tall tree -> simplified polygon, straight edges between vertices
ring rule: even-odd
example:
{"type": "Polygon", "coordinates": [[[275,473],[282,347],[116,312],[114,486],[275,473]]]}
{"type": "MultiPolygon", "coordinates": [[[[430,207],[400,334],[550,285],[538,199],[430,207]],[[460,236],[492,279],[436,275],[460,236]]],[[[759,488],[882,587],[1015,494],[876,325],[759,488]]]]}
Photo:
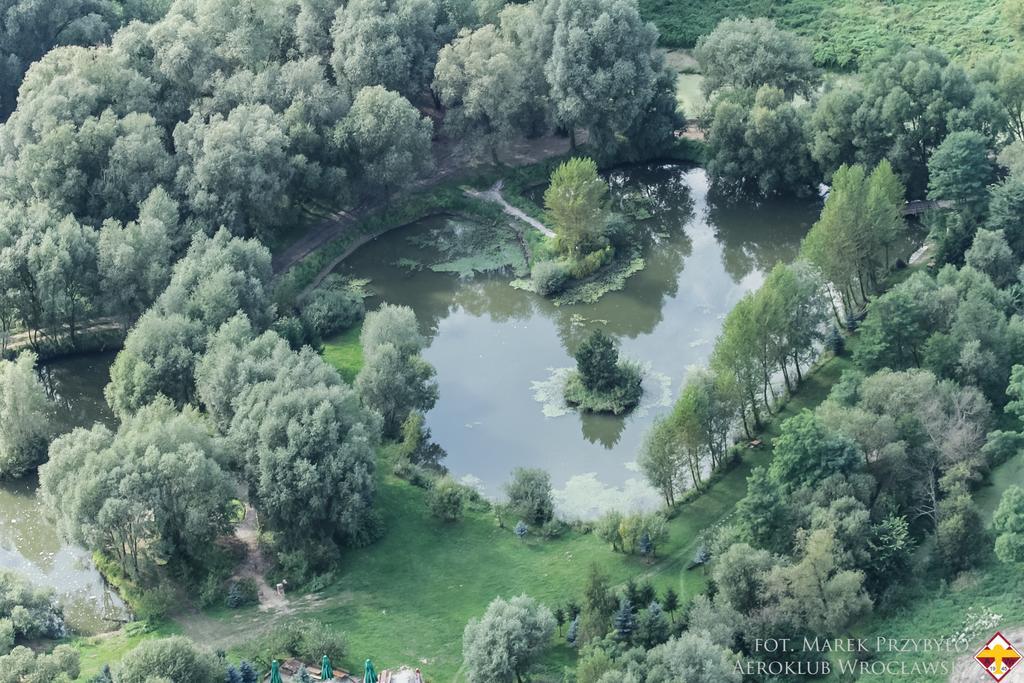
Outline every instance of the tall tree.
{"type": "Polygon", "coordinates": [[[810,48],[793,33],[779,29],[772,20],[764,18],[749,19],[741,17],[736,19],[723,19],[710,34],[701,37],[697,43],[695,55],[701,66],[704,77],[702,87],[706,96],[726,88],[755,90],[765,85],[780,89],[789,97],[797,94],[809,96],[818,83],[819,72],[814,66],[810,48]]]}
{"type": "Polygon", "coordinates": [[[207,119],[197,114],[174,129],[174,142],[180,164],[177,176],[177,186],[187,201],[190,210],[208,230],[222,226],[238,236],[271,235],[286,216],[294,199],[288,191],[295,172],[293,161],[289,154],[289,142],[283,118],[265,105],[240,105],[227,115],[215,114],[207,119]]]}
{"type": "Polygon", "coordinates": [[[396,437],[404,421],[414,409],[425,413],[437,402],[438,388],[434,379],[435,369],[419,354],[427,342],[419,333],[414,313],[409,308],[384,304],[380,309],[367,314],[361,335],[365,363],[356,378],[355,385],[365,404],[383,417],[385,436],[396,437]]]}
{"type": "Polygon", "coordinates": [[[341,6],[338,10],[332,30],[334,49],[331,61],[337,78],[347,80],[353,92],[371,86],[380,86],[388,90],[397,92],[411,99],[425,93],[431,80],[438,51],[443,41],[437,30],[437,22],[441,13],[437,0],[355,0],[341,6]]]}
{"type": "Polygon", "coordinates": [[[984,216],[988,198],[988,186],[995,180],[995,165],[990,157],[988,138],[980,133],[968,130],[950,133],[933,152],[928,161],[928,196],[932,199],[952,201],[973,217],[984,216]]]}
{"type": "Polygon", "coordinates": [[[996,533],[995,550],[997,557],[1004,562],[1024,562],[1024,489],[1016,485],[1012,485],[1004,492],[993,518],[993,528],[996,533]]]}
{"type": "Polygon", "coordinates": [[[658,35],[653,25],[642,20],[635,0],[559,0],[554,4],[555,26],[550,57],[546,66],[556,121],[568,131],[574,145],[576,128],[588,129],[597,149],[610,153],[615,147],[615,134],[626,130],[641,114],[655,95],[663,62],[655,49],[658,35]]]}
{"type": "Polygon", "coordinates": [[[550,475],[542,469],[516,468],[512,474],[512,478],[505,490],[510,508],[530,524],[539,527],[554,519],[554,504],[551,493],[551,486],[550,475]]]}
{"type": "Polygon", "coordinates": [[[592,159],[574,157],[562,163],[552,172],[551,181],[544,195],[544,204],[558,235],[560,249],[568,255],[578,259],[601,245],[605,232],[608,213],[607,201],[608,183],[598,175],[596,163],[592,159]]]}
{"type": "Polygon", "coordinates": [[[683,488],[682,464],[676,426],[671,419],[660,419],[654,423],[647,433],[637,460],[640,468],[649,484],[658,490],[668,506],[674,506],[676,493],[683,488]]]}
{"type": "Polygon", "coordinates": [[[195,236],[185,256],[175,264],[170,282],[158,300],[157,305],[160,311],[166,314],[179,314],[201,323],[205,334],[209,334],[240,311],[244,313],[257,329],[265,329],[273,319],[270,298],[272,270],[269,250],[256,240],[235,238],[225,229],[221,229],[212,238],[200,233],[195,236]]]}
{"type": "Polygon", "coordinates": [[[420,116],[419,112],[402,96],[381,86],[371,86],[359,90],[351,109],[335,131],[336,137],[344,143],[357,160],[358,170],[362,175],[366,191],[372,193],[381,191],[389,194],[413,182],[433,166],[431,146],[432,125],[429,119],[420,116]]]}
{"type": "Polygon", "coordinates": [[[757,344],[758,332],[756,318],[753,313],[754,295],[748,294],[736,304],[726,317],[720,334],[715,343],[710,362],[712,370],[726,382],[733,386],[740,397],[741,407],[740,416],[747,434],[751,435],[751,428],[758,429],[761,425],[761,416],[758,395],[763,389],[764,378],[762,367],[758,359],[757,344]]]}
{"type": "Polygon", "coordinates": [[[708,171],[714,180],[732,192],[751,192],[765,196],[784,194],[810,194],[813,171],[805,140],[805,127],[806,108],[788,100],[782,90],[767,85],[756,89],[732,90],[724,93],[712,103],[711,122],[707,132],[708,156],[708,171]]]}
{"type": "Polygon", "coordinates": [[[35,371],[36,357],[32,352],[23,352],[13,361],[0,360],[0,478],[18,478],[45,460],[49,438],[53,432],[53,405],[35,371]]]}
{"type": "Polygon", "coordinates": [[[499,597],[492,601],[482,617],[471,619],[465,629],[463,637],[463,656],[470,675],[474,680],[485,680],[500,683],[522,682],[524,677],[550,645],[555,628],[555,619],[548,608],[524,594],[507,601],[499,597]]]}
{"type": "Polygon", "coordinates": [[[150,311],[139,320],[128,335],[110,370],[111,382],[104,388],[104,395],[114,414],[123,419],[161,395],[172,400],[179,408],[191,402],[194,395],[194,367],[205,340],[201,324],[179,315],[162,315],[156,311],[150,311]]]}
{"type": "Polygon", "coordinates": [[[99,424],[88,430],[80,428],[52,442],[49,460],[40,470],[40,492],[65,534],[92,549],[109,554],[137,578],[146,560],[196,563],[206,556],[209,544],[231,527],[233,484],[219,463],[225,461],[221,443],[213,437],[204,418],[192,407],[179,414],[167,399],[159,399],[124,420],[114,434],[99,424]]]}
{"type": "Polygon", "coordinates": [[[501,143],[523,132],[529,132],[533,122],[530,110],[544,107],[534,97],[526,79],[537,76],[523,69],[520,62],[521,51],[508,41],[498,27],[488,25],[471,32],[464,32],[452,43],[441,49],[435,71],[433,87],[446,111],[444,127],[452,138],[462,140],[464,144],[478,147],[490,152],[496,161],[501,143]]]}
{"type": "Polygon", "coordinates": [[[141,206],[139,219],[125,225],[112,219],[104,222],[99,234],[98,245],[98,266],[100,282],[108,310],[121,319],[125,329],[154,303],[169,281],[171,272],[173,239],[177,239],[177,206],[162,188],[157,188],[141,206]],[[172,209],[173,215],[165,213],[165,209],[172,209]]]}

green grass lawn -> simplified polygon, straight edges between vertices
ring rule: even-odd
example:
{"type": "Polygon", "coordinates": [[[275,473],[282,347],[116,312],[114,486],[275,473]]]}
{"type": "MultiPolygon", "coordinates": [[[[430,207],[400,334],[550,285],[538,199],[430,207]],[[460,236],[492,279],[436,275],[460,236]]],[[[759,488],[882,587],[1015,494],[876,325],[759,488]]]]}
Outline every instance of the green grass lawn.
{"type": "Polygon", "coordinates": [[[166,622],[153,627],[143,621],[127,625],[117,631],[96,636],[77,639],[71,643],[80,653],[81,670],[78,681],[87,681],[100,672],[105,664],[112,664],[118,661],[129,651],[144,640],[157,637],[166,637],[180,633],[181,629],[174,623],[166,622]]]}
{"type": "Polygon", "coordinates": [[[360,342],[361,324],[360,324],[326,341],[323,348],[323,357],[331,365],[336,368],[347,382],[353,382],[363,364],[363,352],[360,342]]]}
{"type": "MultiPolygon", "coordinates": [[[[321,619],[346,634],[351,648],[341,664],[354,669],[368,656],[383,667],[402,665],[421,666],[432,682],[467,682],[461,668],[461,636],[466,621],[482,614],[494,596],[511,597],[525,592],[553,607],[579,598],[589,566],[598,564],[615,585],[632,578],[650,580],[660,593],[673,586],[685,601],[705,588],[706,578],[701,569],[687,570],[702,531],[729,514],[746,491],[746,479],[752,467],[771,459],[770,445],[748,452],[740,464],[719,478],[704,494],[678,508],[669,524],[669,538],[658,550],[658,558],[649,565],[640,558],[616,554],[594,535],[571,530],[551,541],[529,535],[523,543],[507,528],[499,529],[490,511],[469,510],[463,520],[449,525],[427,515],[424,491],[390,474],[387,449],[383,452],[378,506],[387,530],[382,540],[367,548],[345,552],[325,591],[292,599],[293,614],[321,619]]],[[[186,634],[208,646],[233,651],[272,621],[272,617],[255,609],[184,614],[177,620],[186,634]]],[[[781,409],[765,436],[775,435],[778,421],[819,403],[849,361],[843,358],[830,360],[809,376],[801,391],[781,409]]],[[[558,638],[535,680],[558,681],[565,666],[574,666],[575,653],[558,638]]]]}
{"type": "Polygon", "coordinates": [[[823,0],[706,0],[699,2],[684,0],[640,0],[641,11],[645,18],[655,23],[661,32],[663,45],[675,47],[692,47],[699,36],[709,33],[722,18],[740,16],[773,18],[783,27],[794,31],[810,40],[817,64],[834,68],[853,68],[857,61],[891,45],[930,45],[941,49],[952,56],[970,61],[981,55],[999,51],[1019,49],[1019,38],[1004,19],[1001,9],[1003,2],[988,0],[823,0]]]}
{"type": "Polygon", "coordinates": [[[701,114],[706,102],[701,87],[703,80],[703,76],[699,74],[690,74],[684,73],[677,76],[677,101],[680,109],[688,120],[696,118],[701,114]]]}
{"type": "MultiPolygon", "coordinates": [[[[597,563],[616,586],[631,578],[651,581],[660,593],[673,586],[686,601],[705,588],[706,578],[701,569],[687,570],[702,531],[729,514],[746,491],[746,479],[752,467],[770,460],[770,441],[780,421],[821,401],[850,360],[830,359],[808,376],[800,392],[784,405],[766,431],[767,446],[748,451],[740,464],[717,479],[706,493],[677,508],[669,524],[669,538],[658,550],[658,558],[649,564],[639,558],[615,553],[594,535],[572,530],[551,540],[529,536],[522,542],[507,528],[499,529],[490,511],[470,510],[462,521],[447,525],[427,515],[424,491],[390,474],[388,449],[383,450],[378,504],[387,530],[382,540],[369,547],[345,552],[325,591],[291,598],[292,615],[318,618],[346,633],[350,652],[340,664],[354,670],[369,656],[382,667],[404,665],[421,666],[432,683],[469,683],[461,669],[461,636],[466,621],[482,614],[493,597],[528,594],[552,606],[579,599],[588,568],[597,563]]],[[[143,638],[182,632],[208,647],[236,653],[280,616],[253,608],[240,610],[183,611],[172,624],[159,625],[152,633],[131,626],[113,634],[76,641],[83,657],[83,681],[98,671],[104,662],[115,662],[143,638]]],[[[559,681],[564,667],[574,665],[576,653],[558,637],[534,681],[559,681]]],[[[336,368],[359,335],[355,330],[332,342],[336,368]]],[[[350,357],[342,364],[351,370],[355,361],[350,357]]]]}

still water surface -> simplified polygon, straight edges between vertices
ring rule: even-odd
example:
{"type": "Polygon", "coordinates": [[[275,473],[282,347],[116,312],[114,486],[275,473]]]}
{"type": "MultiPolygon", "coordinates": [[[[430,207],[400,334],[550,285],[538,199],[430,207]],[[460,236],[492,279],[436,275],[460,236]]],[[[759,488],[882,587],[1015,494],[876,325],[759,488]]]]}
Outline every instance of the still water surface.
{"type": "MultiPolygon", "coordinates": [[[[360,249],[338,269],[345,274],[368,278],[376,295],[370,306],[383,301],[412,306],[431,342],[424,355],[436,368],[442,398],[426,418],[435,438],[448,452],[447,464],[453,474],[479,486],[487,495],[498,496],[513,467],[541,467],[550,472],[563,515],[591,517],[610,507],[648,508],[657,504],[657,495],[645,484],[635,465],[637,451],[652,420],[668,411],[690,367],[705,363],[726,312],[747,292],[757,288],[774,263],[793,259],[820,206],[814,200],[724,203],[710,201],[707,174],[700,168],[666,165],[616,171],[609,176],[616,201],[629,192],[645,195],[652,217],[642,221],[642,251],[647,268],[630,278],[622,291],[609,293],[596,303],[557,307],[539,296],[509,287],[509,272],[466,277],[407,266],[424,260],[423,239],[455,226],[443,218],[429,219],[390,233],[360,249]],[[580,341],[597,327],[618,339],[623,355],[645,364],[645,398],[640,408],[626,417],[581,415],[559,404],[558,378],[574,365],[572,354],[580,341]]],[[[0,486],[0,566],[15,568],[61,593],[72,627],[83,632],[100,631],[125,614],[123,605],[103,583],[84,550],[61,541],[34,496],[34,480],[0,486]]],[[[61,431],[98,422],[115,423],[101,395],[114,355],[102,354],[51,362],[42,369],[43,380],[58,403],[61,431]]]]}
{"type": "MultiPolygon", "coordinates": [[[[13,569],[27,576],[36,584],[54,588],[61,599],[70,628],[79,633],[94,633],[109,629],[126,616],[125,607],[114,591],[109,588],[93,565],[88,551],[61,540],[35,495],[37,482],[33,477],[0,486],[0,567],[13,569]]],[[[96,354],[51,362],[41,368],[42,381],[58,405],[57,422],[62,433],[78,426],[88,426],[97,421],[113,426],[114,420],[103,399],[102,389],[107,381],[113,354],[96,354]]]]}
{"type": "Polygon", "coordinates": [[[792,260],[820,208],[816,201],[782,201],[721,204],[709,201],[708,175],[700,168],[664,165],[616,171],[609,176],[615,197],[638,192],[649,198],[652,217],[642,221],[644,270],[629,279],[624,290],[607,294],[595,304],[556,306],[537,295],[509,287],[510,274],[463,277],[407,266],[424,257],[419,243],[447,219],[430,219],[388,234],[359,250],[339,268],[341,273],[370,279],[377,300],[412,306],[431,341],[423,356],[436,367],[441,399],[426,418],[435,440],[448,451],[447,465],[455,475],[477,484],[487,495],[499,495],[513,467],[541,467],[551,473],[560,511],[571,516],[592,516],[613,505],[629,509],[656,506],[658,498],[638,474],[635,460],[644,435],[656,417],[666,414],[689,368],[706,362],[725,315],[745,293],[757,288],[775,262],[792,260]],[[600,327],[619,341],[622,354],[647,366],[642,407],[626,417],[581,415],[558,404],[558,379],[575,364],[571,354],[586,335],[600,327]]]}

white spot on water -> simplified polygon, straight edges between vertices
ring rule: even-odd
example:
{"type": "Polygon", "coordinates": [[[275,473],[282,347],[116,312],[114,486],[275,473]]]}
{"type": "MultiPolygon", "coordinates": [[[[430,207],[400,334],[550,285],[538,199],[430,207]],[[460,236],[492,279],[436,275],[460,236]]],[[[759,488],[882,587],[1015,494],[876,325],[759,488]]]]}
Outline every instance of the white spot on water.
{"type": "Polygon", "coordinates": [[[631,478],[625,481],[622,487],[609,486],[598,480],[594,472],[574,476],[568,480],[564,488],[553,490],[556,514],[559,518],[569,521],[597,519],[611,510],[617,510],[624,513],[647,512],[659,509],[661,502],[658,492],[641,479],[631,478]]]}

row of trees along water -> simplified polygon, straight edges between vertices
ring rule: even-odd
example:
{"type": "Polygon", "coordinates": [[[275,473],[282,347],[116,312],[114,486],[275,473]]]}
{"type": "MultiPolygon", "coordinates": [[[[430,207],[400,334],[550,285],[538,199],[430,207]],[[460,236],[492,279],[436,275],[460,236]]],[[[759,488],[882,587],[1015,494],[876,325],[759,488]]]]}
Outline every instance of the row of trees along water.
{"type": "MultiPolygon", "coordinates": [[[[307,347],[294,348],[278,333],[271,296],[270,254],[248,235],[274,237],[306,202],[392,193],[430,151],[430,127],[413,104],[446,103],[453,125],[483,127],[485,141],[494,119],[528,132],[536,122],[492,112],[517,98],[474,99],[447,85],[438,53],[469,62],[494,59],[495,66],[452,70],[477,77],[482,91],[506,93],[507,82],[487,79],[505,59],[531,74],[521,85],[541,92],[523,111],[541,111],[543,127],[586,128],[602,152],[617,144],[658,145],[675,114],[670,81],[653,49],[656,36],[626,0],[533,2],[469,20],[425,0],[337,7],[303,3],[294,18],[278,3],[202,2],[177,2],[159,22],[128,24],[107,46],[53,50],[28,71],[14,112],[1,131],[0,269],[6,321],[32,328],[39,337],[73,336],[81,321],[102,312],[140,321],[130,331],[105,392],[121,426],[76,430],[50,443],[44,429],[4,430],[5,459],[23,472],[44,459],[40,485],[64,532],[112,559],[112,567],[157,597],[164,578],[196,582],[212,568],[213,540],[237,523],[233,484],[242,481],[270,531],[267,538],[281,568],[295,576],[332,562],[338,544],[367,544],[382,532],[374,508],[374,447],[437,397],[411,311],[389,308],[368,317],[362,334],[368,360],[353,389],[307,347]],[[369,45],[402,46],[383,55],[369,45]]],[[[581,648],[579,679],[691,680],[739,680],[727,664],[737,653],[757,658],[753,643],[761,634],[835,635],[868,610],[898,605],[916,544],[935,535],[935,572],[950,576],[980,559],[974,551],[985,532],[969,493],[986,471],[1020,447],[1018,431],[991,431],[993,409],[1015,411],[1024,393],[1019,288],[1021,195],[1019,99],[1011,65],[980,65],[970,72],[928,49],[903,50],[886,56],[842,87],[820,88],[799,41],[762,21],[728,22],[699,46],[711,101],[707,120],[709,171],[720,187],[767,194],[806,191],[822,172],[834,187],[803,249],[806,263],[780,267],[728,317],[707,373],[692,378],[671,418],[654,433],[676,455],[660,485],[670,503],[687,473],[699,487],[705,461],[722,463],[723,425],[736,418],[753,430],[772,408],[773,374],[795,390],[829,314],[848,326],[867,308],[853,366],[822,406],[783,423],[772,463],[755,470],[735,517],[707,532],[701,559],[711,563],[711,588],[688,608],[685,624],[641,639],[633,622],[639,607],[594,571],[584,592],[573,642],[581,648]],[[933,220],[938,273],[919,273],[883,295],[900,184],[954,205],[933,220]],[[709,679],[703,661],[722,661],[709,679]]],[[[495,632],[474,622],[465,634],[467,666],[480,681],[516,676],[549,641],[510,637],[481,649],[477,634],[495,632]],[[477,657],[526,643],[522,657],[477,657]]],[[[179,642],[153,645],[112,673],[119,683],[152,674],[145,662],[187,661],[179,642]]],[[[550,630],[544,606],[493,604],[496,623],[550,630]]],[[[4,392],[36,393],[27,360],[5,368],[4,392]]],[[[1002,517],[1000,556],[1015,561],[1012,514],[1002,517]]],[[[211,669],[182,670],[186,680],[218,680],[211,669]]]]}
{"type": "Polygon", "coordinates": [[[600,154],[613,155],[616,149],[651,150],[667,141],[676,121],[672,78],[655,46],[657,34],[628,0],[536,2],[509,6],[416,0],[298,3],[288,0],[237,3],[205,0],[172,3],[165,16],[151,23],[131,22],[116,32],[108,45],[53,48],[27,70],[14,111],[0,131],[0,284],[2,337],[13,329],[28,329],[33,348],[76,344],[84,321],[111,316],[126,329],[167,287],[173,266],[197,234],[213,235],[221,226],[234,236],[255,236],[273,242],[310,216],[305,210],[378,202],[398,194],[432,172],[435,118],[444,118],[439,132],[465,148],[497,150],[502,142],[555,130],[584,131],[600,154]],[[601,16],[618,20],[587,31],[601,16]]]}
{"type": "MultiPolygon", "coordinates": [[[[1022,494],[1017,486],[1006,491],[989,534],[971,494],[995,467],[1017,454],[1024,443],[1019,427],[1024,387],[1024,325],[1020,300],[1022,269],[1021,227],[1024,223],[1020,62],[992,59],[967,70],[929,49],[898,49],[875,59],[860,73],[822,82],[803,43],[764,20],[726,20],[697,46],[710,103],[702,121],[708,134],[709,171],[721,189],[765,194],[808,192],[822,175],[832,184],[820,218],[804,241],[798,263],[779,266],[728,315],[711,356],[710,368],[692,372],[672,413],[652,429],[639,461],[669,505],[729,460],[726,444],[733,424],[753,431],[777,405],[772,378],[797,393],[803,371],[822,346],[844,372],[823,402],[780,423],[770,463],[755,467],[736,511],[702,533],[692,565],[709,567],[709,587],[686,607],[686,617],[665,627],[664,605],[676,600],[641,586],[614,587],[597,567],[586,580],[567,638],[581,652],[570,679],[582,681],[743,681],[741,661],[814,665],[805,652],[760,652],[757,638],[836,637],[870,613],[892,614],[921,589],[990,561],[989,547],[1001,562],[1020,562],[1022,494]],[[904,265],[893,250],[903,230],[904,187],[910,197],[943,200],[940,209],[925,216],[934,268],[906,276],[889,272],[904,265]],[[933,542],[935,551],[922,558],[914,549],[933,542]]],[[[475,634],[466,629],[467,658],[475,634]]],[[[608,532],[614,550],[622,535],[608,532]]]]}

